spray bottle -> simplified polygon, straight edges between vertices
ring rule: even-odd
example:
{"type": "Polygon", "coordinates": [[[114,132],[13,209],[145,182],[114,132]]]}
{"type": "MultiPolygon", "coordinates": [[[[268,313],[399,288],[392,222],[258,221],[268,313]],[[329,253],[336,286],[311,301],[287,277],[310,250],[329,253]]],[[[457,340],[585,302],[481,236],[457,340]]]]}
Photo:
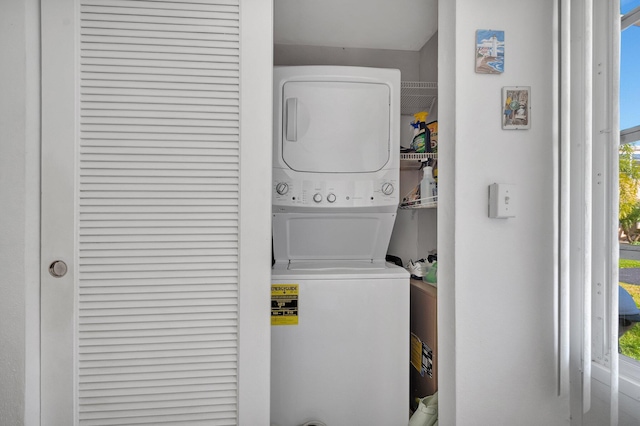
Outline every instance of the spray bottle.
{"type": "Polygon", "coordinates": [[[420,184],[421,204],[430,204],[435,202],[435,198],[432,198],[437,196],[437,188],[436,183],[433,177],[433,168],[430,166],[425,166],[423,169],[423,177],[420,184]]]}

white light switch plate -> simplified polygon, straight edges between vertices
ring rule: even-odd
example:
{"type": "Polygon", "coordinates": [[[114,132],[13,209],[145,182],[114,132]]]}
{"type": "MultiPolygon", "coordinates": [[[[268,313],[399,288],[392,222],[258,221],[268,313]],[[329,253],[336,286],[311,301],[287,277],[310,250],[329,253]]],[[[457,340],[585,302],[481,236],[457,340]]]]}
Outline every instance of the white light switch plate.
{"type": "Polygon", "coordinates": [[[516,213],[516,201],[517,201],[515,185],[494,183],[489,186],[489,218],[508,218],[515,217],[516,213]]]}

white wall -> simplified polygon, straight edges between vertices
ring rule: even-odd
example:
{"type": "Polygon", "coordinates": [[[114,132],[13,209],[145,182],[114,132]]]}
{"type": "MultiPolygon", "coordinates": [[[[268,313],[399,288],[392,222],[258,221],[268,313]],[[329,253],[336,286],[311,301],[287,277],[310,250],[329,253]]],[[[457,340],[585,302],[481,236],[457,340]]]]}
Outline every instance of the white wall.
{"type": "MultiPolygon", "coordinates": [[[[438,32],[436,32],[421,49],[419,53],[420,54],[419,71],[419,80],[427,82],[437,82],[438,76],[438,32]]],[[[433,120],[437,120],[438,103],[436,102],[432,111],[427,120],[428,123],[433,120]]]]}
{"type": "Polygon", "coordinates": [[[37,398],[39,385],[39,316],[39,215],[39,74],[38,0],[7,0],[2,2],[0,17],[0,50],[2,57],[0,64],[0,200],[0,217],[2,221],[0,228],[0,295],[0,392],[0,424],[6,425],[39,424],[39,402],[37,398]]]}
{"type": "Polygon", "coordinates": [[[554,314],[556,307],[554,303],[553,176],[552,152],[553,88],[553,0],[491,1],[457,0],[453,2],[440,2],[439,43],[440,204],[438,233],[439,263],[439,308],[441,377],[455,376],[454,385],[442,385],[443,397],[456,399],[443,405],[441,413],[442,424],[473,425],[482,424],[505,425],[550,425],[569,424],[568,401],[557,396],[554,314]],[[476,29],[504,29],[506,46],[505,73],[498,75],[475,74],[474,69],[474,42],[476,29]],[[531,129],[518,131],[501,130],[501,87],[514,85],[531,86],[531,129]],[[487,213],[488,186],[495,182],[514,184],[517,190],[517,217],[505,220],[489,219],[487,213]],[[455,340],[441,334],[455,330],[455,340]]]}

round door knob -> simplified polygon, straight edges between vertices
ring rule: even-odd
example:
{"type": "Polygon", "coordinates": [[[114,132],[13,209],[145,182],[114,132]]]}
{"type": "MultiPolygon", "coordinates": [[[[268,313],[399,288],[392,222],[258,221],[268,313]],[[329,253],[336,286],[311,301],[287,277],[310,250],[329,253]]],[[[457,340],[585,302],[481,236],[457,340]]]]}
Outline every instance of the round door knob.
{"type": "Polygon", "coordinates": [[[393,184],[387,182],[382,185],[382,191],[385,195],[389,195],[393,193],[394,192],[394,188],[393,184]]]}
{"type": "Polygon", "coordinates": [[[313,197],[314,202],[319,203],[322,201],[322,195],[320,193],[316,193],[313,197]]]}
{"type": "Polygon", "coordinates": [[[336,201],[336,197],[335,194],[331,193],[327,195],[327,201],[330,203],[334,203],[336,201]]]}
{"type": "Polygon", "coordinates": [[[276,186],[276,191],[279,195],[283,195],[287,193],[288,191],[288,184],[283,182],[282,183],[278,183],[276,186]]]}
{"type": "Polygon", "coordinates": [[[54,277],[58,278],[62,277],[66,274],[68,269],[66,263],[60,260],[59,260],[52,262],[49,267],[49,273],[54,277]]]}

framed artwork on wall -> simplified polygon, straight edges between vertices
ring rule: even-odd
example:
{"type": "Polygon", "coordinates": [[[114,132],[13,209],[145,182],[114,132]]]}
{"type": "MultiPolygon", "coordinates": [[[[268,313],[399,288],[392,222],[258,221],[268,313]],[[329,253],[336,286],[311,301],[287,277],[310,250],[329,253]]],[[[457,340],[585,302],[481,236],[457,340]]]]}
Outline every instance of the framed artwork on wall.
{"type": "Polygon", "coordinates": [[[494,30],[476,30],[475,69],[476,73],[491,74],[500,74],[504,72],[504,56],[505,52],[504,37],[504,31],[494,30]]]}
{"type": "Polygon", "coordinates": [[[512,130],[529,129],[531,122],[530,112],[531,110],[531,91],[529,86],[511,86],[502,88],[502,128],[506,130],[512,130]]]}

